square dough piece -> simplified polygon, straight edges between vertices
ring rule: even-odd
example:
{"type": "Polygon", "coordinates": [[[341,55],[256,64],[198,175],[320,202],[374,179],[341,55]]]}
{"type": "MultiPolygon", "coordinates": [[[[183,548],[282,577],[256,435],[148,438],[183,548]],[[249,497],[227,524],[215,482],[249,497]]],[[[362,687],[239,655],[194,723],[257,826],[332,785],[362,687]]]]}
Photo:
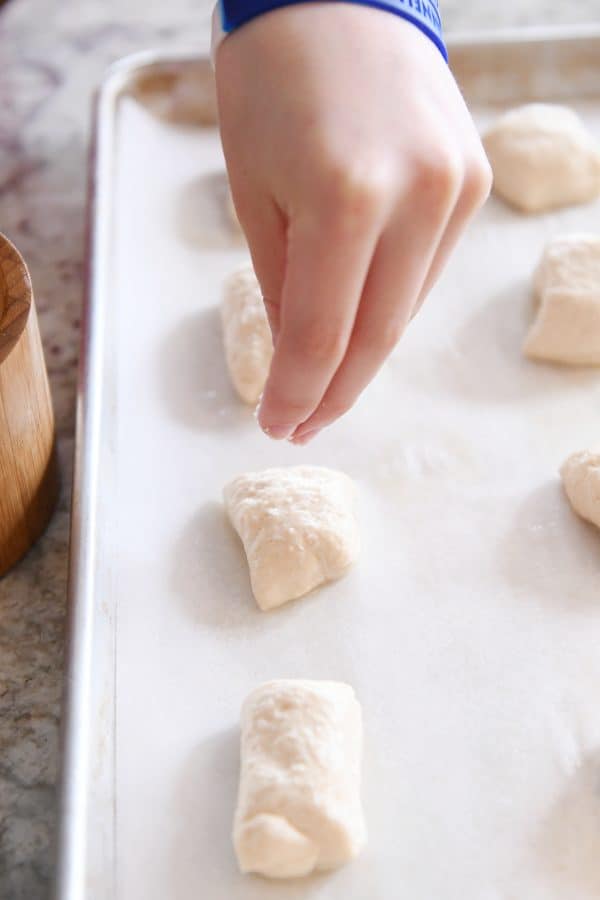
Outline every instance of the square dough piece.
{"type": "Polygon", "coordinates": [[[524,354],[533,359],[556,362],[572,365],[600,365],[600,235],[575,234],[556,238],[548,244],[534,277],[534,291],[537,302],[537,314],[524,344],[524,354]]]}
{"type": "Polygon", "coordinates": [[[564,488],[573,510],[582,518],[600,528],[600,453],[588,451],[583,451],[571,455],[562,466],[561,473],[564,488]]]}
{"type": "Polygon", "coordinates": [[[225,355],[230,377],[236,390],[243,401],[254,406],[258,403],[268,376],[273,352],[272,337],[259,285],[252,267],[244,267],[229,278],[225,284],[224,289],[221,310],[225,355]]]}
{"type": "Polygon", "coordinates": [[[506,112],[484,134],[483,143],[494,173],[494,191],[510,204],[522,211],[532,213],[588,202],[600,194],[600,146],[589,132],[578,114],[565,106],[546,104],[529,104],[506,112]]]}
{"type": "Polygon", "coordinates": [[[250,694],[243,705],[241,720],[241,763],[239,789],[233,829],[233,843],[241,871],[257,873],[270,878],[292,878],[306,875],[315,870],[336,868],[354,858],[366,843],[366,831],[360,799],[360,774],[362,750],[362,719],[360,706],[350,685],[331,681],[279,680],[262,684],[250,694]]]}
{"type": "Polygon", "coordinates": [[[325,468],[309,466],[287,467],[240,475],[224,488],[224,500],[230,521],[242,540],[247,557],[253,592],[259,607],[266,611],[306,594],[318,585],[339,578],[359,555],[359,533],[354,511],[355,488],[352,481],[345,474],[325,468]]]}

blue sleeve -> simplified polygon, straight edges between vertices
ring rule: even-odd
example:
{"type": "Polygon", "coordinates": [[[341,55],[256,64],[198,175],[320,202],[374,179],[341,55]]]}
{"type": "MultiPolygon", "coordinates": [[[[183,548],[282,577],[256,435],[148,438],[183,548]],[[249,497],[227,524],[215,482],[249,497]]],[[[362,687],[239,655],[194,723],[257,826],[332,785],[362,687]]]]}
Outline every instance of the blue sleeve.
{"type": "MultiPolygon", "coordinates": [[[[438,8],[438,0],[343,0],[343,2],[352,2],[389,12],[411,22],[425,34],[438,48],[447,62],[448,57],[443,38],[442,25],[438,8]]],[[[278,8],[304,2],[310,2],[310,0],[219,0],[219,7],[222,31],[229,33],[257,16],[278,8]]],[[[341,2],[341,0],[331,0],[331,2],[341,2]]]]}

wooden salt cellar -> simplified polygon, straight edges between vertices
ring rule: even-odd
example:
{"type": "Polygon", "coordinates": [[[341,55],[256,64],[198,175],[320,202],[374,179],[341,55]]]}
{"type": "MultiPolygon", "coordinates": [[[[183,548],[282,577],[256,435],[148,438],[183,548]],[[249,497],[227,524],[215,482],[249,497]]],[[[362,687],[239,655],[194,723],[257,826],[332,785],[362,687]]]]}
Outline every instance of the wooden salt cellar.
{"type": "Polygon", "coordinates": [[[29,273],[21,256],[4,235],[0,234],[0,576],[22,557],[46,527],[58,498],[59,480],[55,449],[53,412],[29,273]]]}

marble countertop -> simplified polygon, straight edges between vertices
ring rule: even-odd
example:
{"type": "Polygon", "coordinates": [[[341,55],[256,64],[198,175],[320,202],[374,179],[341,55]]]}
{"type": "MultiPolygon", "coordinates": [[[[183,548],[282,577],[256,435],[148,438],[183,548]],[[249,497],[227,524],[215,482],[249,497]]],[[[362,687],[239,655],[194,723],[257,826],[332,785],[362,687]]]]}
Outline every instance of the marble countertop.
{"type": "MultiPolygon", "coordinates": [[[[55,406],[63,480],[61,503],[46,534],[20,565],[0,582],[0,900],[36,900],[50,896],[56,825],[56,783],[59,763],[58,742],[62,680],[71,468],[74,438],[76,372],[83,282],[83,241],[87,151],[91,95],[105,68],[118,57],[148,47],[207,47],[209,12],[207,0],[126,0],[11,0],[0,12],[0,229],[9,235],[24,255],[32,273],[55,406]]],[[[446,30],[600,21],[600,0],[518,0],[496,5],[470,0],[441,0],[446,30]]]]}

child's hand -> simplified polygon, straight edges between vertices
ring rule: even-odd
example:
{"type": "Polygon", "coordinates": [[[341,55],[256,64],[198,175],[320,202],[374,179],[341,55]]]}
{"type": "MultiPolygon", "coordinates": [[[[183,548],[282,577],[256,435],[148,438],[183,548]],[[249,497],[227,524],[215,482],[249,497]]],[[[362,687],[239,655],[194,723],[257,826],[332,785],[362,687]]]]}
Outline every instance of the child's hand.
{"type": "Polygon", "coordinates": [[[218,50],[216,69],[221,132],[234,201],[245,232],[275,338],[275,353],[259,413],[259,424],[273,437],[305,440],[349,410],[397,342],[435,280],[469,218],[486,199],[492,176],[475,128],[449,70],[437,48],[411,23],[376,9],[345,3],[310,4],[282,8],[251,21],[226,39],[218,50]]]}

